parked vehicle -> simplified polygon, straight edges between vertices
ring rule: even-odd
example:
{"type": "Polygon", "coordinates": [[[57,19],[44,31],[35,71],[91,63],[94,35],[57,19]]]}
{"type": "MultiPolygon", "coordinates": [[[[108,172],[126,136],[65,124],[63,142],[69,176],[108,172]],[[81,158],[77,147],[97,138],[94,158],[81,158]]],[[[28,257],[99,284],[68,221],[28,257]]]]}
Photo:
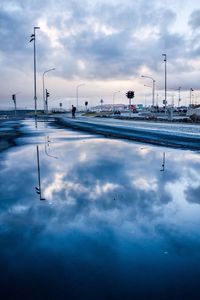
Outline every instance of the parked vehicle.
{"type": "Polygon", "coordinates": [[[116,110],[115,112],[114,110],[114,115],[120,115],[122,113],[118,110],[116,110]]]}

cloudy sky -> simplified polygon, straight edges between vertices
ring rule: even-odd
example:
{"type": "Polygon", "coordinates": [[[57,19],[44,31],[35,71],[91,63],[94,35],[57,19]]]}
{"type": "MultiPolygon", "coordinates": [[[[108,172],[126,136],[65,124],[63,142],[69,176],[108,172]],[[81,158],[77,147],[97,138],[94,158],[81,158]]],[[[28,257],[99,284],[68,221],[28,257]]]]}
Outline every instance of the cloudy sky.
{"type": "Polygon", "coordinates": [[[89,100],[89,105],[99,104],[101,98],[106,103],[112,103],[114,91],[122,91],[115,95],[115,103],[127,103],[126,91],[130,89],[135,91],[135,103],[151,103],[151,88],[143,85],[152,85],[152,80],[141,78],[141,75],[152,76],[156,81],[156,89],[157,101],[161,103],[164,96],[164,65],[162,53],[167,53],[168,87],[168,103],[173,100],[177,103],[178,95],[177,88],[182,87],[182,105],[189,101],[189,89],[194,88],[194,101],[200,101],[199,83],[200,73],[200,3],[196,0],[177,0],[154,1],[142,0],[119,0],[42,0],[0,0],[0,59],[1,67],[0,78],[1,82],[0,99],[0,107],[12,107],[11,95],[18,92],[17,103],[19,107],[33,107],[33,43],[29,43],[30,36],[33,32],[33,27],[38,26],[36,43],[37,49],[37,84],[38,106],[43,108],[42,97],[42,75],[45,70],[55,68],[57,69],[45,75],[45,85],[51,95],[50,100],[50,106],[55,107],[62,101],[65,109],[76,102],[76,89],[79,84],[84,83],[79,89],[80,104],[84,104],[85,100],[89,100]]]}

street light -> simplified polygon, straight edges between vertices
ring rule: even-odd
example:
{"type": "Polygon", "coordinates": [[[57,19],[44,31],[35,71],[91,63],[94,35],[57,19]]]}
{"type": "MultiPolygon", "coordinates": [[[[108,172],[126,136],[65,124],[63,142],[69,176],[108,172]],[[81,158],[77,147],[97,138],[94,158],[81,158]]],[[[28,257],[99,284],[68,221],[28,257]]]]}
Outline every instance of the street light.
{"type": "Polygon", "coordinates": [[[101,112],[103,109],[103,103],[104,103],[103,99],[100,100],[101,106],[101,112]]]}
{"type": "Polygon", "coordinates": [[[166,111],[167,97],[167,54],[162,54],[163,57],[164,55],[165,69],[165,113],[166,115],[166,111]]]}
{"type": "Polygon", "coordinates": [[[180,94],[181,88],[180,86],[178,89],[179,93],[178,106],[179,107],[181,100],[180,94]]]}
{"type": "Polygon", "coordinates": [[[16,95],[20,93],[21,92],[16,92],[18,93],[12,94],[12,99],[14,103],[15,114],[15,118],[17,114],[17,106],[16,99],[16,95]]]}
{"type": "Polygon", "coordinates": [[[140,75],[142,76],[140,77],[151,79],[153,84],[152,87],[152,105],[154,108],[155,100],[155,82],[157,81],[153,80],[155,79],[149,76],[140,75]]]}
{"type": "Polygon", "coordinates": [[[15,118],[16,116],[16,109],[17,111],[16,102],[16,94],[13,94],[12,97],[12,99],[14,103],[15,113],[15,118]]]}
{"type": "Polygon", "coordinates": [[[44,114],[47,109],[45,98],[45,88],[44,79],[44,75],[49,72],[55,70],[55,68],[50,68],[52,69],[49,69],[43,72],[43,77],[42,75],[43,83],[43,96],[44,110],[44,114]]]}
{"type": "Polygon", "coordinates": [[[84,85],[86,84],[82,83],[80,84],[76,87],[76,91],[77,105],[77,112],[78,110],[78,91],[79,87],[83,86],[84,85]]]}
{"type": "Polygon", "coordinates": [[[190,90],[190,107],[192,103],[192,92],[194,91],[191,87],[190,90]]]}
{"type": "MultiPolygon", "coordinates": [[[[144,84],[145,87],[152,88],[152,86],[148,85],[146,85],[144,84]]],[[[146,92],[145,94],[145,109],[146,107],[146,92]]]]}
{"type": "Polygon", "coordinates": [[[121,92],[119,91],[117,91],[113,93],[113,110],[114,112],[115,99],[116,94],[121,92]]]}
{"type": "Polygon", "coordinates": [[[37,115],[37,91],[36,76],[36,30],[41,28],[39,27],[34,27],[34,32],[31,36],[30,42],[34,41],[34,98],[35,114],[35,118],[37,115]]]}

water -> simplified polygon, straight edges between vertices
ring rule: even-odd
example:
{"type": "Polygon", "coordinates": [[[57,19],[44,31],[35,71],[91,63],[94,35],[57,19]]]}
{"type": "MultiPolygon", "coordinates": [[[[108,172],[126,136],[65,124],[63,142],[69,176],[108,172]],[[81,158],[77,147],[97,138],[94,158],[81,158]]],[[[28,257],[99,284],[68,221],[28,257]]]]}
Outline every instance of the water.
{"type": "Polygon", "coordinates": [[[46,123],[40,123],[36,132],[31,121],[26,121],[23,129],[28,135],[18,140],[18,146],[0,154],[0,188],[1,192],[0,211],[0,276],[1,294],[6,294],[6,299],[152,299],[200,299],[199,283],[200,269],[200,159],[199,152],[177,150],[112,139],[64,129],[57,129],[46,123]],[[39,156],[42,198],[47,199],[40,202],[40,195],[35,192],[38,187],[38,174],[37,145],[39,156]]]}

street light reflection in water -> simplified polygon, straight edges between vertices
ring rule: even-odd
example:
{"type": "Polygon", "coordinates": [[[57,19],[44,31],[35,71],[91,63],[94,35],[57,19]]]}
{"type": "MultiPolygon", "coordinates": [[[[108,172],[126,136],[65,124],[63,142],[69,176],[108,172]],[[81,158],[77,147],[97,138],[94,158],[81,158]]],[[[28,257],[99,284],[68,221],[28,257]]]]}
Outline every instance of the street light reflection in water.
{"type": "MultiPolygon", "coordinates": [[[[188,293],[192,299],[199,295],[200,253],[200,202],[199,198],[200,186],[200,166],[199,153],[144,145],[131,142],[104,138],[67,130],[56,129],[48,127],[37,136],[22,138],[20,146],[1,154],[1,167],[0,180],[1,184],[0,227],[0,264],[4,272],[0,274],[1,290],[7,291],[10,298],[14,292],[23,299],[23,294],[34,295],[35,299],[115,299],[187,299],[188,293]],[[37,144],[40,148],[39,155],[40,167],[42,171],[41,182],[43,196],[47,201],[38,201],[33,186],[38,180],[35,163],[37,144]],[[51,138],[51,152],[60,158],[53,159],[44,152],[44,137],[48,134],[51,138]],[[161,153],[167,154],[167,170],[160,172],[161,153]],[[13,289],[7,288],[13,284],[13,289]]],[[[38,129],[42,125],[38,121],[38,129]]]]}

